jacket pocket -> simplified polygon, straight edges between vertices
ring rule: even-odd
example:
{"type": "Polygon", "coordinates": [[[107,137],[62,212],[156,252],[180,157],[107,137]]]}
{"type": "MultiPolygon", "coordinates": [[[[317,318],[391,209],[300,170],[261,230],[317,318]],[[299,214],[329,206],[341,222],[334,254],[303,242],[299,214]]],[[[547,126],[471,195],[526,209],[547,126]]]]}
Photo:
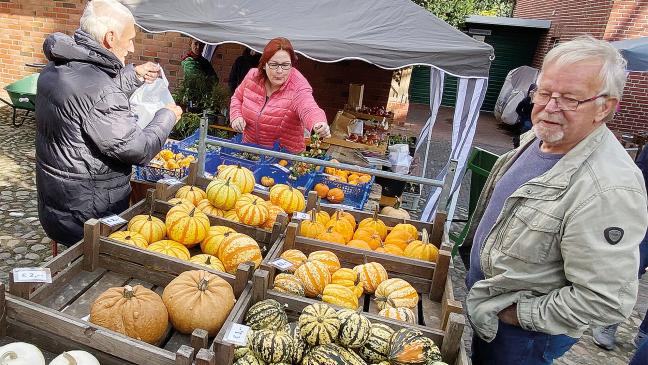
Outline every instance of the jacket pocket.
{"type": "Polygon", "coordinates": [[[121,202],[128,199],[131,191],[130,184],[127,184],[108,189],[108,200],[111,205],[121,202]]]}
{"type": "Polygon", "coordinates": [[[560,252],[559,243],[562,220],[547,214],[535,208],[526,205],[522,205],[515,210],[507,227],[507,231],[503,235],[502,243],[500,247],[501,252],[506,255],[529,263],[541,264],[560,260],[560,252]]]}

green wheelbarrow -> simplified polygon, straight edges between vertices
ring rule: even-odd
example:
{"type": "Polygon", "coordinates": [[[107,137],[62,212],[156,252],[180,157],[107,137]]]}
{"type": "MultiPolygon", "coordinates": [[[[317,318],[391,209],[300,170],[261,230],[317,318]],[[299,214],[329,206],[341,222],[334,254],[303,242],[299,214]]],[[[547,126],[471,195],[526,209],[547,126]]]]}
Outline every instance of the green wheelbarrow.
{"type": "Polygon", "coordinates": [[[3,88],[8,92],[10,100],[8,101],[0,97],[0,100],[11,107],[13,108],[12,123],[15,127],[20,127],[24,122],[24,121],[31,111],[35,111],[35,105],[37,89],[37,83],[39,74],[35,73],[8,85],[3,88]],[[17,122],[17,110],[19,109],[27,111],[22,116],[21,120],[17,122]]]}

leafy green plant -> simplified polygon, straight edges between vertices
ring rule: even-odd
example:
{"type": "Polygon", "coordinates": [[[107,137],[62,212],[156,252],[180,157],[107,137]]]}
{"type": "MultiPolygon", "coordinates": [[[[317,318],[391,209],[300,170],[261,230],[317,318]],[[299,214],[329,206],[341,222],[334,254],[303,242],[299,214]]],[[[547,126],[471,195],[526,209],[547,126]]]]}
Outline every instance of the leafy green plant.
{"type": "Polygon", "coordinates": [[[214,77],[206,77],[200,74],[193,74],[187,75],[181,80],[174,96],[177,104],[185,106],[190,111],[200,111],[211,108],[213,103],[212,98],[212,94],[213,90],[217,84],[217,79],[214,77]]]}
{"type": "Polygon", "coordinates": [[[200,127],[200,123],[201,115],[196,113],[188,112],[184,112],[181,118],[176,124],[172,130],[171,137],[175,139],[183,139],[187,137],[193,133],[200,127]]]}
{"type": "Polygon", "coordinates": [[[462,27],[467,17],[471,15],[502,16],[506,17],[512,15],[513,8],[514,4],[514,0],[445,0],[441,1],[435,0],[412,0],[417,4],[425,8],[441,19],[458,28],[462,27]]]}

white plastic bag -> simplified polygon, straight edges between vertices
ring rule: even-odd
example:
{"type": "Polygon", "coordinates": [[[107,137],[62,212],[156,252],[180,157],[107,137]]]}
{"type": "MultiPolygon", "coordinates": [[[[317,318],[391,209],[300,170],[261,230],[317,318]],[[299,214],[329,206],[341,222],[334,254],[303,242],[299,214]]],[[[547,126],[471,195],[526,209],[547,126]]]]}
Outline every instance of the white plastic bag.
{"type": "Polygon", "coordinates": [[[169,84],[162,69],[160,67],[160,78],[156,79],[152,84],[145,83],[141,86],[132,94],[130,99],[131,109],[138,117],[137,123],[140,128],[145,128],[152,120],[156,112],[170,103],[173,103],[174,101],[168,89],[169,84]]]}
{"type": "Polygon", "coordinates": [[[410,165],[413,158],[409,154],[409,146],[406,144],[396,144],[389,147],[389,161],[391,165],[391,169],[393,173],[409,174],[410,165]]]}

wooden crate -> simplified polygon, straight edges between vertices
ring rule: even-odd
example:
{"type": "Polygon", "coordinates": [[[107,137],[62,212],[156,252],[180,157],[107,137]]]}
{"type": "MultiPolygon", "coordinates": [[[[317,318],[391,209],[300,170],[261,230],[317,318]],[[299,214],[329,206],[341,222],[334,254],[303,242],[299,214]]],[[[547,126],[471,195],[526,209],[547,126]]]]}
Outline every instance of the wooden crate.
{"type": "MultiPolygon", "coordinates": [[[[430,327],[443,329],[447,326],[451,313],[462,313],[462,307],[460,302],[454,299],[452,283],[448,274],[451,258],[450,246],[446,244],[442,245],[436,262],[430,262],[349,247],[342,245],[304,237],[299,235],[299,225],[296,221],[288,225],[285,239],[277,245],[266,257],[260,266],[269,272],[271,286],[275,277],[280,271],[270,263],[280,257],[283,252],[290,249],[297,249],[307,255],[314,251],[327,250],[336,254],[342,266],[350,268],[368,262],[378,262],[387,270],[389,278],[401,278],[409,282],[418,291],[420,299],[416,312],[418,324],[430,327]]],[[[365,294],[360,300],[360,304],[365,312],[378,314],[379,310],[369,294],[365,294]]]]}
{"type": "Polygon", "coordinates": [[[207,332],[197,328],[191,336],[182,334],[169,327],[161,342],[155,345],[136,340],[93,324],[87,321],[91,305],[99,295],[109,288],[126,285],[143,285],[161,295],[165,286],[179,274],[189,270],[206,270],[218,275],[232,285],[237,303],[230,314],[236,313],[243,295],[249,295],[250,290],[245,291],[254,269],[250,264],[241,264],[236,275],[218,272],[208,268],[158,253],[123,244],[103,236],[113,229],[93,219],[85,224],[84,239],[44,265],[53,275],[52,284],[16,283],[10,274],[10,293],[27,301],[10,298],[13,302],[23,303],[24,310],[8,311],[8,317],[14,321],[20,330],[36,333],[41,330],[67,336],[59,342],[67,348],[74,343],[82,343],[91,352],[96,354],[102,364],[151,364],[155,365],[192,364],[196,352],[196,364],[216,364],[214,354],[210,352],[207,332]]]}
{"type": "MultiPolygon", "coordinates": [[[[290,322],[296,321],[304,307],[316,302],[312,299],[290,295],[269,289],[270,273],[260,268],[254,274],[251,296],[245,296],[236,313],[227,320],[232,320],[225,323],[222,330],[214,340],[213,347],[218,364],[228,365],[232,364],[235,345],[224,341],[225,335],[233,323],[244,324],[245,315],[250,306],[259,301],[267,299],[274,299],[285,306],[290,322]]],[[[396,330],[407,327],[418,329],[426,336],[432,339],[439,347],[445,362],[455,365],[467,365],[464,350],[462,355],[463,342],[461,338],[466,321],[462,315],[455,313],[450,314],[446,328],[442,330],[418,325],[414,325],[382,317],[372,313],[364,313],[372,323],[382,323],[396,330]]]]}

